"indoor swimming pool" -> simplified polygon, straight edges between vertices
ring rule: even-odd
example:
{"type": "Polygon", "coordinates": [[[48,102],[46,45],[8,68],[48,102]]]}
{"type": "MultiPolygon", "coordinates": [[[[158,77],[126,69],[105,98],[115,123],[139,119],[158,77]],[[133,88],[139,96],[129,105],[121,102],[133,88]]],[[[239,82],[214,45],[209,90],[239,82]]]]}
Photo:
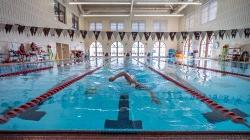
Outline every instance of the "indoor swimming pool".
{"type": "MultiPolygon", "coordinates": [[[[0,123],[0,131],[87,131],[130,132],[138,131],[169,132],[179,131],[184,132],[188,131],[203,132],[211,131],[242,132],[250,132],[250,116],[250,77],[232,75],[184,66],[175,64],[175,60],[163,58],[159,59],[133,58],[114,57],[107,59],[94,57],[81,63],[59,67],[56,63],[50,64],[54,67],[47,70],[15,76],[4,77],[0,78],[0,112],[2,119],[12,110],[19,107],[56,87],[64,87],[59,90],[53,92],[54,94],[30,108],[12,117],[7,117],[6,122],[0,123]],[[206,103],[205,97],[210,100],[244,119],[244,123],[237,123],[216,109],[206,103]],[[133,87],[123,78],[119,78],[112,82],[108,79],[120,72],[125,72],[131,75],[138,82],[147,87],[147,90],[133,87]],[[194,94],[190,90],[196,91],[203,96],[203,100],[194,94]],[[158,70],[161,74],[157,73],[158,70]],[[186,86],[189,90],[185,89],[186,86]]],[[[196,60],[194,61],[178,61],[183,64],[194,65],[215,69],[248,75],[250,75],[250,69],[249,64],[244,64],[244,69],[238,63],[239,67],[234,67],[229,62],[223,63],[213,60],[196,60]]],[[[6,71],[2,68],[1,72],[6,71]]]]}

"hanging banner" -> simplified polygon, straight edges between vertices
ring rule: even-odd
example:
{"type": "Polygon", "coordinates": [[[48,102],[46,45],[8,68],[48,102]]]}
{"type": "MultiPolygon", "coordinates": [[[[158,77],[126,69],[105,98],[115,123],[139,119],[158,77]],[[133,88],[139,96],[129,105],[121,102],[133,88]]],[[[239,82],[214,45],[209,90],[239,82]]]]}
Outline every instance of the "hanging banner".
{"type": "Polygon", "coordinates": [[[87,31],[83,30],[80,31],[83,39],[85,39],[87,34],[87,31]]]}
{"type": "Polygon", "coordinates": [[[192,39],[194,34],[192,33],[194,32],[189,32],[189,34],[188,32],[189,36],[190,41],[192,39]]]}
{"type": "Polygon", "coordinates": [[[236,38],[236,37],[238,30],[237,29],[233,29],[232,28],[231,33],[232,38],[236,38]]]}
{"type": "Polygon", "coordinates": [[[94,35],[96,40],[98,40],[98,39],[100,32],[101,31],[93,31],[94,35]]]}
{"type": "Polygon", "coordinates": [[[63,30],[64,29],[55,29],[56,33],[57,33],[58,37],[60,37],[63,30]]]}
{"type": "Polygon", "coordinates": [[[132,37],[135,42],[138,32],[132,32],[131,35],[132,33],[132,37]]]}
{"type": "Polygon", "coordinates": [[[68,30],[69,37],[72,39],[73,39],[75,31],[73,30],[68,30]]]}
{"type": "Polygon", "coordinates": [[[5,29],[5,24],[1,24],[0,22],[0,32],[4,31],[5,29]]]}
{"type": "Polygon", "coordinates": [[[245,38],[249,38],[250,32],[250,28],[246,28],[244,31],[245,35],[245,38]]]}
{"type": "Polygon", "coordinates": [[[217,31],[214,31],[215,40],[217,40],[219,33],[218,29],[217,31]]]}
{"type": "Polygon", "coordinates": [[[51,28],[50,30],[50,34],[53,38],[56,34],[56,32],[54,28],[51,28]]]}
{"type": "Polygon", "coordinates": [[[81,34],[82,33],[78,30],[75,30],[75,38],[79,38],[81,34]]]}
{"type": "Polygon", "coordinates": [[[210,41],[213,34],[213,31],[207,31],[207,36],[210,41]]]}
{"type": "Polygon", "coordinates": [[[231,30],[226,30],[225,34],[226,38],[230,38],[231,34],[231,30]]]}
{"type": "Polygon", "coordinates": [[[25,26],[18,25],[18,28],[17,29],[19,34],[23,34],[23,32],[25,28],[25,26]]]}
{"type": "Polygon", "coordinates": [[[15,33],[18,32],[18,25],[16,23],[14,26],[13,24],[12,31],[13,32],[15,33]]]}
{"type": "Polygon", "coordinates": [[[50,29],[51,28],[43,28],[43,32],[45,36],[48,36],[50,29]]]}
{"type": "Polygon", "coordinates": [[[169,35],[171,40],[173,41],[175,37],[176,33],[177,32],[170,32],[169,35]]]}
{"type": "Polygon", "coordinates": [[[225,30],[224,30],[219,30],[219,36],[223,41],[224,35],[226,32],[225,30]]]}
{"type": "Polygon", "coordinates": [[[123,41],[125,34],[125,32],[119,32],[120,39],[123,41]]]}
{"type": "Polygon", "coordinates": [[[144,36],[146,40],[147,42],[151,34],[151,32],[144,32],[144,36]]]}
{"type": "Polygon", "coordinates": [[[5,28],[6,33],[10,33],[13,25],[9,24],[7,24],[6,23],[5,28]]]}
{"type": "Polygon", "coordinates": [[[31,27],[30,30],[32,36],[36,35],[36,33],[38,29],[38,27],[31,27]]]}
{"type": "Polygon", "coordinates": [[[177,31],[176,36],[177,41],[179,41],[180,37],[181,37],[181,33],[179,31],[178,33],[177,31]]]}
{"type": "Polygon", "coordinates": [[[238,29],[239,37],[242,38],[244,31],[244,29],[240,29],[239,31],[238,29]]]}
{"type": "Polygon", "coordinates": [[[201,34],[201,39],[204,39],[206,36],[206,31],[202,31],[201,34]]]}
{"type": "Polygon", "coordinates": [[[144,33],[142,32],[137,33],[139,34],[140,41],[141,40],[142,40],[144,33]]]}
{"type": "Polygon", "coordinates": [[[118,33],[119,32],[113,32],[113,35],[115,39],[117,39],[118,33]]]}
{"type": "Polygon", "coordinates": [[[156,32],[156,35],[159,42],[162,38],[163,34],[163,33],[164,32],[156,32]]]}
{"type": "Polygon", "coordinates": [[[157,33],[153,32],[151,34],[151,38],[154,42],[156,35],[156,34],[157,33]]]}
{"type": "Polygon", "coordinates": [[[200,39],[201,33],[202,32],[194,32],[195,39],[198,40],[200,39]]]}
{"type": "Polygon", "coordinates": [[[181,33],[183,40],[186,40],[188,35],[188,32],[181,32],[181,33]]]}
{"type": "Polygon", "coordinates": [[[102,40],[105,40],[107,35],[106,32],[102,32],[100,33],[102,40]]]}
{"type": "Polygon", "coordinates": [[[126,32],[127,39],[129,40],[131,35],[131,32],[126,32]]]}
{"type": "Polygon", "coordinates": [[[37,35],[41,36],[43,33],[43,28],[42,27],[38,27],[38,29],[36,35],[37,35]]]}
{"type": "Polygon", "coordinates": [[[164,34],[163,35],[165,40],[168,40],[169,34],[168,32],[164,32],[164,34]]]}
{"type": "Polygon", "coordinates": [[[108,40],[111,40],[113,32],[109,31],[107,32],[106,32],[108,40]]]}

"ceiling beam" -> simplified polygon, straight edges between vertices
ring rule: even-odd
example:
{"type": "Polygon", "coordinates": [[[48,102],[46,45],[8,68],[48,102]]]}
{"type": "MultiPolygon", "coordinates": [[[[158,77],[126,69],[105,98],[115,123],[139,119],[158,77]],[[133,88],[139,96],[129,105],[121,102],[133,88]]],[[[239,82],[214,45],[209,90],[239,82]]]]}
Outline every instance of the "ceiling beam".
{"type": "Polygon", "coordinates": [[[133,10],[134,4],[134,0],[131,0],[131,4],[130,13],[130,17],[134,16],[133,15],[133,10]]]}

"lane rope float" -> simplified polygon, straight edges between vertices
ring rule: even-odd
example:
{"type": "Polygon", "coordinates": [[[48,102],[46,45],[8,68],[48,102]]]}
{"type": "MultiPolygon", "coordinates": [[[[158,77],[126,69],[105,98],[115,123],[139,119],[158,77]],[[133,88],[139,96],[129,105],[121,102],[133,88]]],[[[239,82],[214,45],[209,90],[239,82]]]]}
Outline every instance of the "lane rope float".
{"type": "Polygon", "coordinates": [[[148,68],[152,71],[158,74],[164,78],[165,79],[173,83],[177,86],[183,89],[188,93],[197,99],[204,103],[213,110],[215,110],[219,112],[226,117],[227,117],[232,120],[232,121],[236,123],[240,123],[248,127],[250,127],[250,126],[247,122],[247,120],[236,114],[228,109],[217,103],[208,97],[207,97],[201,93],[190,88],[181,83],[166,75],[150,66],[146,64],[135,59],[137,61],[142,64],[148,68]]]}
{"type": "Polygon", "coordinates": [[[48,66],[50,67],[46,67],[35,69],[25,70],[11,73],[1,74],[0,77],[7,77],[20,75],[29,73],[41,71],[51,69],[54,67],[52,66],[48,66]]]}
{"type": "MultiPolygon", "coordinates": [[[[103,65],[92,70],[90,70],[81,75],[58,85],[41,95],[22,105],[7,112],[2,116],[0,116],[0,124],[3,124],[7,122],[12,118],[13,118],[30,109],[34,107],[39,105],[40,103],[44,102],[57,93],[67,87],[78,81],[88,75],[90,75],[96,71],[100,69],[108,63],[104,64],[103,65]]],[[[108,58],[107,61],[109,60],[108,58]]],[[[110,63],[112,62],[111,60],[110,63]]]]}

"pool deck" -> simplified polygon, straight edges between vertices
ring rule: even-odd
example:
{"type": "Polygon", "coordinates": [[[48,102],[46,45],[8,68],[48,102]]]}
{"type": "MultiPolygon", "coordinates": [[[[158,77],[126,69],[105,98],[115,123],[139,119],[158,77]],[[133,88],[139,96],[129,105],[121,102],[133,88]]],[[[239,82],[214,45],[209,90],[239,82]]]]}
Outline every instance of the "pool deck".
{"type": "Polygon", "coordinates": [[[15,132],[7,131],[0,131],[0,140],[42,140],[46,139],[47,140],[67,140],[71,139],[73,140],[92,139],[103,140],[101,139],[108,140],[117,140],[115,139],[124,140],[144,140],[146,139],[161,140],[165,139],[170,140],[176,139],[181,140],[201,140],[199,139],[206,140],[249,140],[250,138],[250,132],[128,132],[124,133],[120,132],[107,132],[85,131],[47,131],[49,132],[43,131],[32,132],[24,131],[15,132]]]}

